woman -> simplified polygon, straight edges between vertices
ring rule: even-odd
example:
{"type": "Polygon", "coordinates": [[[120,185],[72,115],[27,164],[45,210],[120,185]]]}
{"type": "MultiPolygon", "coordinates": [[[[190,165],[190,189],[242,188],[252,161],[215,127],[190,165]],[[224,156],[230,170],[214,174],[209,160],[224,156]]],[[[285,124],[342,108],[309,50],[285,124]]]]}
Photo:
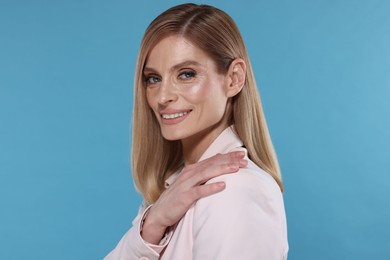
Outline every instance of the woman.
{"type": "Polygon", "coordinates": [[[286,259],[288,248],[285,215],[282,194],[283,188],[278,164],[269,135],[248,56],[238,29],[232,19],[223,11],[207,5],[184,4],[172,8],[159,15],[147,28],[140,48],[135,76],[132,154],[132,169],[134,182],[145,199],[132,227],[106,259],[211,259],[261,259],[265,260],[286,259]]]}

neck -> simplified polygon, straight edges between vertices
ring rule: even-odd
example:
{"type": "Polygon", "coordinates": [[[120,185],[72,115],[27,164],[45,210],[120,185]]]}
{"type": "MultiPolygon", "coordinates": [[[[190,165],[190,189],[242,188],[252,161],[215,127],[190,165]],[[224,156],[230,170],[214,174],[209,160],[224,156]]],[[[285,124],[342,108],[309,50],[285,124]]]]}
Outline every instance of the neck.
{"type": "Polygon", "coordinates": [[[227,121],[223,120],[215,125],[203,130],[200,132],[192,136],[185,139],[181,140],[183,151],[184,164],[187,165],[192,164],[198,162],[203,154],[211,144],[228,126],[227,121]]]}

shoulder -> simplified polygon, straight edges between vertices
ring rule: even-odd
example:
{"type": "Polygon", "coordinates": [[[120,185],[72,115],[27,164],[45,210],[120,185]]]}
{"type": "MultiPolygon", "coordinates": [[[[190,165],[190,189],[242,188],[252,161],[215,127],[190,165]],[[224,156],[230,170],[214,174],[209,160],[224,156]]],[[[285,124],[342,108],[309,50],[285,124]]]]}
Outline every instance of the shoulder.
{"type": "MultiPolygon", "coordinates": [[[[215,194],[199,199],[193,207],[193,233],[196,241],[199,241],[193,245],[195,249],[200,248],[200,244],[206,246],[215,245],[215,241],[224,241],[217,246],[219,254],[223,254],[224,257],[219,257],[218,259],[229,259],[228,253],[233,253],[248,254],[242,259],[281,259],[281,255],[286,254],[288,249],[287,236],[287,231],[283,198],[282,194],[275,180],[267,173],[251,162],[246,169],[241,169],[236,173],[223,175],[210,180],[209,183],[219,181],[223,181],[227,184],[225,190],[215,194]],[[228,230],[229,235],[225,236],[228,230]]],[[[209,257],[204,259],[217,259],[209,257]]]]}
{"type": "Polygon", "coordinates": [[[213,214],[217,214],[220,212],[230,212],[238,209],[246,212],[250,211],[259,210],[264,213],[266,212],[279,215],[284,215],[284,206],[283,197],[279,187],[274,179],[266,172],[260,168],[251,161],[249,161],[248,167],[240,169],[238,172],[219,176],[210,180],[206,183],[220,182],[221,181],[225,182],[226,187],[223,191],[201,199],[196,203],[195,208],[197,208],[198,213],[213,214]]]}
{"type": "Polygon", "coordinates": [[[249,160],[247,167],[240,169],[237,173],[226,174],[212,179],[207,183],[217,182],[221,181],[225,182],[226,186],[225,190],[220,193],[221,198],[226,196],[233,195],[239,199],[244,199],[248,201],[252,200],[257,201],[272,199],[282,198],[282,194],[278,185],[271,175],[266,172],[251,161],[249,160]]]}

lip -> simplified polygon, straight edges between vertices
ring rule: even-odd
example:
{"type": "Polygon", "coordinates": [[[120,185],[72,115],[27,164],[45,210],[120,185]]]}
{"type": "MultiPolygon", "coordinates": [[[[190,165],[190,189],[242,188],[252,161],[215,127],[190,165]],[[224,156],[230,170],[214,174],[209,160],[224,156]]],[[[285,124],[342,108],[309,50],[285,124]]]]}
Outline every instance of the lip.
{"type": "Polygon", "coordinates": [[[182,110],[164,109],[166,110],[162,110],[158,113],[160,113],[160,119],[163,125],[172,125],[177,124],[183,121],[191,114],[192,110],[182,110]],[[171,118],[164,118],[163,115],[168,115],[172,116],[176,114],[181,114],[184,113],[183,115],[177,117],[171,118]]]}

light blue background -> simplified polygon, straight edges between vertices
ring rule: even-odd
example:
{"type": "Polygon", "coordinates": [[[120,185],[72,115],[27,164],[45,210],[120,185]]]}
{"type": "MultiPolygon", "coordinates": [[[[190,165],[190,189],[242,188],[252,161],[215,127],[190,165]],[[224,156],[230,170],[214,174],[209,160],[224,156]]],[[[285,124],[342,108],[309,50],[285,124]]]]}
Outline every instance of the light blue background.
{"type": "MultiPolygon", "coordinates": [[[[132,103],[132,79],[138,47],[144,30],[150,21],[163,10],[182,1],[118,1],[86,0],[52,1],[0,0],[0,259],[100,259],[113,248],[129,227],[140,202],[140,198],[133,188],[129,166],[130,126],[132,103]]],[[[377,0],[323,1],[314,0],[244,1],[207,1],[225,10],[235,19],[245,39],[259,85],[270,129],[279,157],[286,187],[285,200],[289,226],[290,260],[337,259],[390,259],[390,176],[390,2],[377,0]]]]}

